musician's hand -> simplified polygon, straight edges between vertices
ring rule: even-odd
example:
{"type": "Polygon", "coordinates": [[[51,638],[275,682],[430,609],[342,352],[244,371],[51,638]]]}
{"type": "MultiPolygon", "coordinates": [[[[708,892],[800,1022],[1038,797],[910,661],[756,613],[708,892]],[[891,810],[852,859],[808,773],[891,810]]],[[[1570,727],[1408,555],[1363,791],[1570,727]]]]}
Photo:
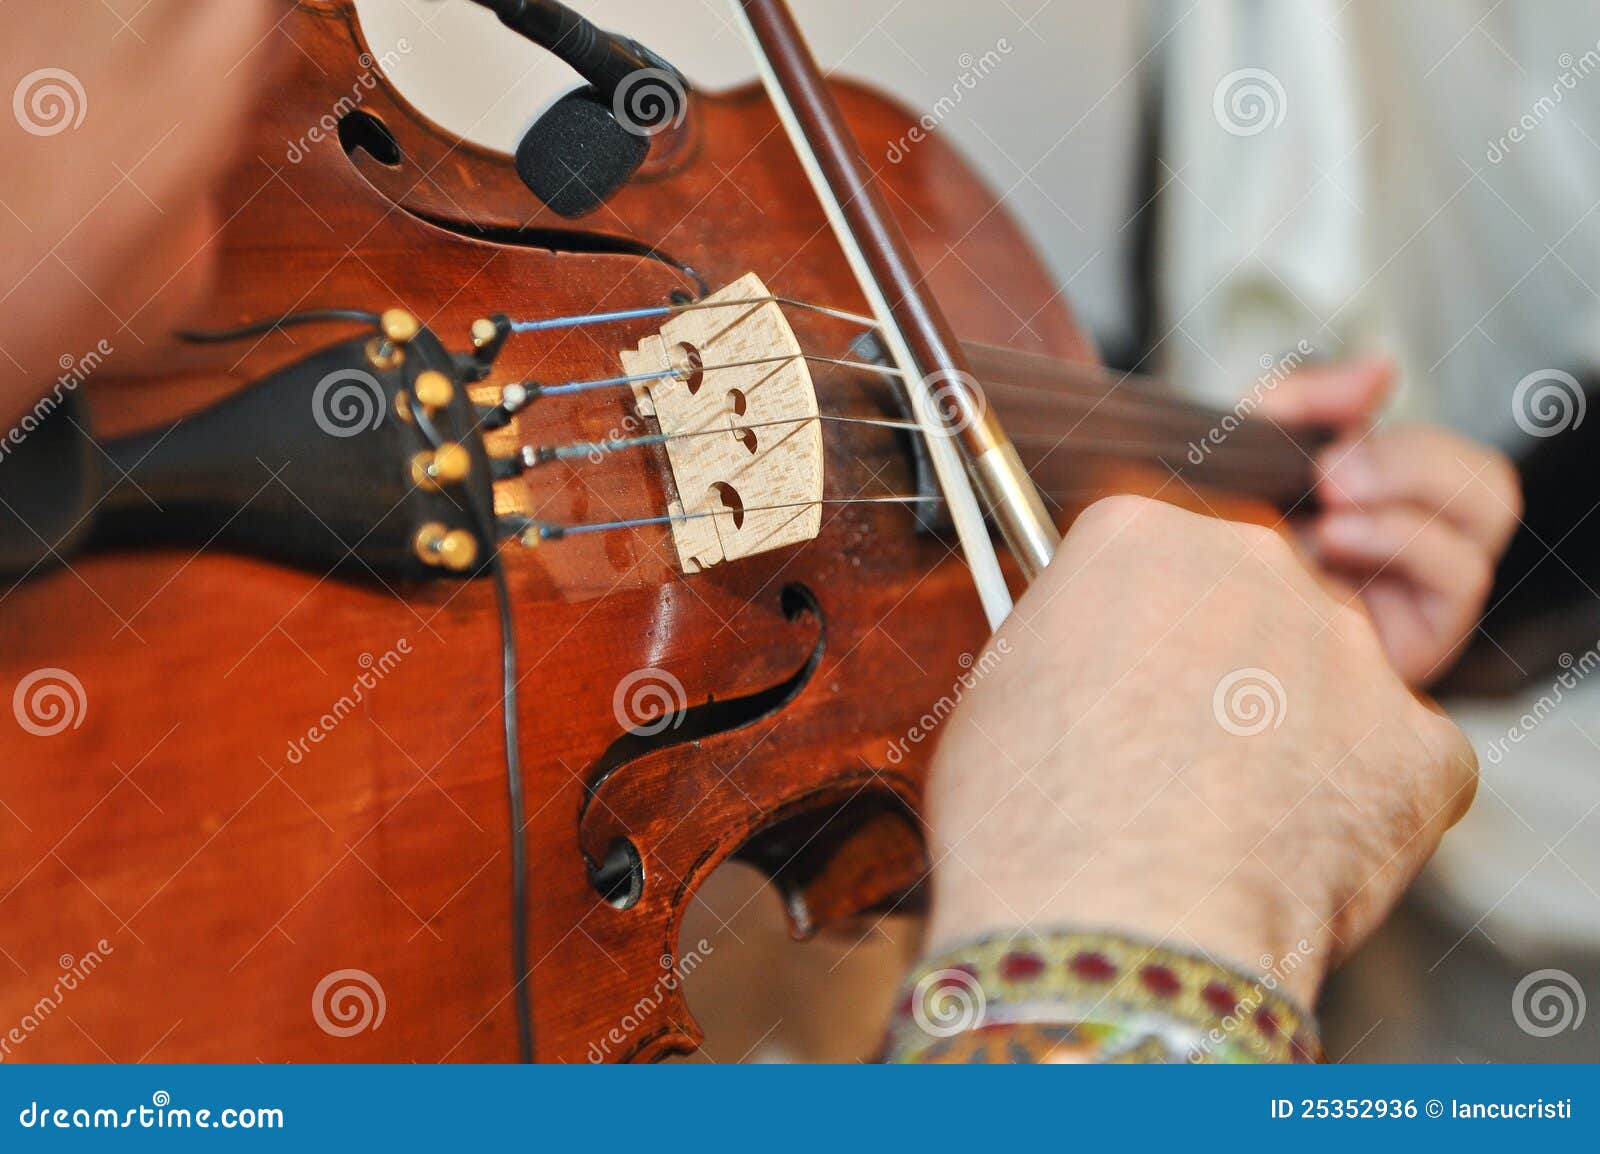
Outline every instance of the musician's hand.
{"type": "Polygon", "coordinates": [[[1340,430],[1338,440],[1318,456],[1317,508],[1308,525],[1307,543],[1327,572],[1361,597],[1396,668],[1412,685],[1425,685],[1445,673],[1479,621],[1496,567],[1519,521],[1522,497],[1516,472],[1503,453],[1432,425],[1372,429],[1369,419],[1393,383],[1393,366],[1385,360],[1365,360],[1311,367],[1297,372],[1261,399],[1260,414],[1288,425],[1319,425],[1340,430]]]}
{"type": "MultiPolygon", "coordinates": [[[[0,435],[51,386],[64,367],[106,341],[114,373],[159,343],[207,288],[212,238],[221,225],[213,204],[215,182],[234,155],[243,123],[271,61],[287,48],[271,31],[284,7],[257,0],[197,5],[184,0],[152,0],[124,18],[109,5],[12,4],[0,8],[0,74],[16,83],[11,115],[0,118],[0,138],[8,163],[0,168],[0,339],[0,435]]],[[[261,160],[256,181],[266,183],[282,160],[271,156],[261,160]]]]}
{"type": "Polygon", "coordinates": [[[1390,667],[1366,614],[1333,599],[1282,538],[1263,529],[1210,520],[1139,498],[1114,498],[1085,511],[994,643],[1005,654],[963,699],[941,735],[929,786],[930,851],[936,864],[929,944],[937,951],[981,933],[1064,927],[1115,930],[1206,950],[1252,967],[1263,954],[1283,959],[1304,938],[1311,954],[1288,984],[1308,1002],[1328,965],[1371,933],[1472,799],[1476,758],[1455,726],[1419,701],[1390,667]]]}

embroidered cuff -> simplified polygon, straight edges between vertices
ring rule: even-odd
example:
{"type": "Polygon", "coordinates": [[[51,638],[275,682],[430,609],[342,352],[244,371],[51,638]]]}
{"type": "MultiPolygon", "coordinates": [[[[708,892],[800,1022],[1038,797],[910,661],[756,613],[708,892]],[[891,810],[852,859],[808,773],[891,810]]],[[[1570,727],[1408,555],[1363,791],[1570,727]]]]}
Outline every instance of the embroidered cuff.
{"type": "Polygon", "coordinates": [[[1062,932],[1033,937],[983,939],[923,962],[909,976],[891,1026],[886,1051],[887,1061],[929,1063],[972,1062],[1151,1062],[1281,1063],[1321,1061],[1315,1021],[1279,992],[1283,973],[1302,959],[1265,960],[1268,973],[1251,978],[1198,955],[1105,934],[1062,932]]]}

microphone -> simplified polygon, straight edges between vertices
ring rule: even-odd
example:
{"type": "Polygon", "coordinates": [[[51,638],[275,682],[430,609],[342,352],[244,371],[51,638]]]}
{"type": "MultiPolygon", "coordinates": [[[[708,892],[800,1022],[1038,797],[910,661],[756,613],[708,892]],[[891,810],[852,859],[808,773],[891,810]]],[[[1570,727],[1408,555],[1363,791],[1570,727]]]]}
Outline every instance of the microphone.
{"type": "Polygon", "coordinates": [[[594,86],[586,86],[562,96],[527,130],[514,153],[518,175],[539,200],[562,217],[573,218],[592,212],[628,183],[646,159],[650,146],[650,136],[628,130],[594,86]]]}
{"type": "Polygon", "coordinates": [[[559,99],[529,128],[516,149],[516,171],[533,194],[560,216],[575,217],[593,211],[623,187],[646,161],[653,136],[678,128],[688,114],[689,86],[680,72],[664,59],[636,41],[599,28],[557,0],[475,0],[495,12],[504,25],[555,54],[589,83],[559,99]]]}

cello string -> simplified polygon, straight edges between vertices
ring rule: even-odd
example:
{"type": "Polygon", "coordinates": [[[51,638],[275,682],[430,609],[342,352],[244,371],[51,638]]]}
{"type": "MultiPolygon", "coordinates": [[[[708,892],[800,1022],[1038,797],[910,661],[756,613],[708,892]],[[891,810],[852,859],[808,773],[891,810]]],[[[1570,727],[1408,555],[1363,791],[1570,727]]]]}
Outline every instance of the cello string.
{"type": "MultiPolygon", "coordinates": [[[[866,426],[921,434],[921,427],[910,420],[840,414],[819,414],[694,430],[684,430],[554,445],[524,446],[515,457],[503,459],[515,462],[516,474],[546,463],[605,457],[613,453],[664,444],[684,439],[805,423],[814,419],[825,424],[866,426]]],[[[1012,437],[1020,444],[1046,445],[1075,452],[1132,459],[1177,457],[1190,458],[1195,442],[1157,436],[1150,439],[1092,436],[1072,430],[1062,433],[1024,429],[1012,437]]],[[[1297,466],[1304,460],[1302,448],[1275,440],[1269,443],[1253,443],[1247,438],[1233,444],[1211,461],[1212,467],[1248,476],[1273,477],[1285,466],[1297,466]]]]}
{"type": "Polygon", "coordinates": [[[683,439],[733,433],[777,426],[796,425],[814,421],[871,426],[910,431],[920,431],[920,427],[913,422],[905,420],[826,414],[769,420],[740,425],[585,442],[576,442],[563,445],[525,446],[521,452],[521,462],[525,468],[546,462],[603,456],[609,453],[663,444],[683,439]]]}
{"type": "MultiPolygon", "coordinates": [[[[1059,435],[1052,433],[1024,432],[1013,437],[1015,441],[1039,445],[1053,445],[1079,453],[1134,457],[1153,456],[1160,457],[1170,453],[1187,454],[1192,446],[1192,442],[1126,439],[1081,436],[1074,434],[1059,435]]],[[[1226,449],[1219,467],[1232,468],[1248,457],[1266,460],[1301,461],[1305,459],[1289,449],[1276,445],[1241,445],[1226,449]]]]}
{"type": "MultiPolygon", "coordinates": [[[[1013,349],[975,345],[987,357],[1007,362],[1004,368],[984,375],[983,388],[997,391],[1014,390],[1036,395],[1061,412],[1081,412],[1080,421],[1099,413],[1136,417],[1148,423],[1162,422],[1195,430],[1197,437],[1204,440],[1210,428],[1184,422],[1240,420],[1236,410],[1215,410],[1171,394],[1172,390],[1159,379],[1013,349]],[[1007,373],[1029,369],[1058,385],[1081,386],[1096,384],[1109,386],[1109,391],[1078,394],[1007,379],[1007,373]]],[[[871,318],[795,298],[772,296],[720,302],[704,301],[587,315],[595,323],[726,307],[781,303],[865,325],[875,324],[871,318]]],[[[336,321],[375,323],[376,315],[355,310],[317,309],[267,319],[232,329],[178,334],[182,339],[201,342],[232,341],[291,324],[336,321]]],[[[664,379],[680,374],[672,369],[660,372],[549,386],[523,385],[514,404],[501,403],[507,417],[537,395],[563,395],[664,379]]],[[[899,378],[900,370],[873,362],[801,353],[702,367],[707,371],[790,361],[802,356],[808,361],[899,378]]],[[[1235,461],[1244,453],[1270,454],[1291,446],[1303,453],[1316,445],[1280,428],[1282,439],[1270,445],[1234,445],[1227,455],[1235,461]]],[[[513,323],[521,331],[558,328],[587,318],[577,317],[513,323]]],[[[1076,437],[1076,427],[1057,439],[1081,447],[1097,445],[1108,450],[1121,448],[1102,438],[1076,437]]],[[[1054,434],[1024,431],[1021,436],[1040,443],[1054,434]]],[[[1165,448],[1190,448],[1168,443],[1165,448]]]]}
{"type": "MultiPolygon", "coordinates": [[[[1155,398],[1093,394],[1079,396],[997,379],[988,386],[1000,392],[1011,388],[1048,398],[1059,411],[1070,414],[1081,412],[1085,417],[1101,410],[1107,416],[1128,415],[1149,422],[1161,422],[1193,429],[1202,437],[1210,427],[1196,424],[1196,419],[1221,420],[1228,413],[1215,413],[1201,406],[1155,398]]],[[[502,402],[502,407],[511,415],[521,410],[530,401],[541,396],[572,395],[685,376],[681,369],[666,369],[653,372],[548,385],[527,384],[520,386],[524,394],[502,402]]],[[[873,373],[893,378],[902,376],[897,369],[854,359],[802,353],[762,357],[699,367],[701,373],[792,362],[801,359],[820,364],[873,373]]],[[[1038,439],[1055,435],[1023,432],[1019,435],[1038,439]]],[[[1166,447],[1188,449],[1188,443],[1165,442],[1166,447]]],[[[1084,437],[1078,440],[1091,443],[1099,438],[1084,437]]],[[[1101,374],[1103,380],[1115,374],[1101,374]]],[[[867,418],[851,418],[863,423],[867,418]]]]}
{"type": "MultiPolygon", "coordinates": [[[[698,430],[648,434],[635,437],[539,446],[524,446],[516,459],[519,472],[553,461],[593,460],[614,453],[663,444],[684,439],[804,423],[814,420],[826,423],[857,425],[920,433],[922,428],[909,420],[828,414],[819,414],[698,430]]],[[[1192,446],[1190,442],[1104,438],[1023,431],[1013,436],[1018,443],[1051,444],[1075,452],[1135,459],[1186,455],[1192,446]]],[[[1294,461],[1286,447],[1240,445],[1212,465],[1216,468],[1251,475],[1271,476],[1265,462],[1294,461]],[[1260,474],[1252,473],[1246,461],[1262,463],[1260,474]]]]}
{"type": "MultiPolygon", "coordinates": [[[[532,320],[512,320],[512,332],[526,333],[548,331],[663,317],[696,311],[776,303],[840,319],[865,328],[876,328],[876,318],[797,298],[772,295],[726,301],[701,300],[672,305],[643,307],[532,320]]],[[[1108,381],[1118,384],[1132,382],[1166,388],[1156,379],[1038,355],[1042,370],[1077,375],[1080,380],[1108,381]]],[[[896,376],[902,375],[899,370],[886,366],[856,362],[861,367],[896,376]]]]}
{"type": "MultiPolygon", "coordinates": [[[[865,362],[806,353],[776,355],[704,366],[689,372],[674,368],[633,375],[568,382],[554,385],[522,384],[528,401],[543,396],[574,395],[587,392],[679,377],[692,376],[695,370],[701,373],[772,364],[787,363],[802,359],[813,362],[895,376],[899,376],[899,371],[865,362]]],[[[508,407],[514,414],[524,403],[508,407]]]]}
{"type": "MultiPolygon", "coordinates": [[[[1078,417],[1073,427],[1061,433],[1029,431],[1018,434],[1033,444],[1055,443],[1078,450],[1130,457],[1190,452],[1195,442],[1157,438],[1151,443],[1077,433],[1079,424],[1096,416],[1137,418],[1160,433],[1191,433],[1195,440],[1205,440],[1215,425],[1238,412],[1212,409],[1171,394],[1172,390],[1158,379],[997,347],[989,355],[1009,361],[987,377],[986,386],[997,393],[1015,391],[1036,396],[1058,413],[1078,417]],[[1058,388],[1007,380],[1014,372],[1031,370],[1058,388]]],[[[789,297],[771,296],[725,301],[705,301],[513,323],[513,330],[528,332],[662,316],[705,309],[785,304],[871,327],[872,318],[789,297]]],[[[1277,472],[1271,466],[1299,465],[1289,453],[1307,454],[1307,446],[1291,432],[1263,422],[1227,449],[1228,468],[1248,470],[1246,458],[1256,462],[1263,476],[1277,472]],[[1261,442],[1262,432],[1271,426],[1280,434],[1270,444],[1261,442]]],[[[668,370],[543,386],[530,383],[512,387],[499,406],[508,418],[537,396],[572,395],[689,375],[684,369],[668,370]]],[[[796,359],[898,379],[904,376],[897,368],[862,360],[799,352],[696,367],[700,373],[789,362],[796,359]]],[[[662,443],[687,434],[662,434],[642,438],[551,447],[560,459],[662,443]]],[[[871,423],[869,418],[853,418],[850,423],[871,423]]]]}
{"type": "MultiPolygon", "coordinates": [[[[1009,361],[1006,368],[994,374],[981,374],[980,386],[1018,389],[1057,401],[1089,399],[1101,404],[1124,400],[1142,415],[1160,418],[1176,409],[1219,419],[1226,415],[1177,395],[1161,378],[996,346],[975,345],[987,355],[1009,361]],[[1109,386],[1113,393],[1095,392],[1086,398],[1006,378],[1008,374],[1029,365],[1046,379],[1056,384],[1109,386]],[[1126,386],[1160,396],[1117,397],[1112,394],[1126,386]]],[[[676,315],[696,311],[777,303],[829,316],[868,328],[877,326],[874,318],[798,298],[774,295],[725,301],[706,300],[534,320],[512,321],[513,332],[534,332],[676,315]]],[[[660,373],[539,387],[545,395],[559,395],[666,378],[676,374],[669,370],[660,373]]],[[[805,353],[807,360],[899,378],[903,376],[899,369],[884,364],[805,353]]],[[[783,356],[719,366],[707,366],[705,370],[777,362],[791,358],[783,356]]]]}
{"type": "MultiPolygon", "coordinates": [[[[1215,410],[1183,399],[1114,392],[1064,392],[993,377],[978,388],[998,393],[1014,390],[1040,396],[1059,412],[1087,416],[1100,412],[1111,418],[1120,415],[1192,429],[1201,437],[1216,423],[1232,415],[1232,410],[1215,410]]],[[[542,396],[575,395],[690,375],[681,369],[666,369],[653,372],[544,385],[526,383],[516,386],[521,392],[501,401],[508,415],[521,411],[530,401],[542,396]]],[[[698,367],[699,373],[786,363],[803,358],[812,363],[870,373],[898,380],[902,375],[898,369],[862,360],[798,352],[698,367]]],[[[1059,382],[1070,384],[1106,383],[1114,387],[1131,384],[1137,388],[1164,387],[1154,379],[1063,363],[1057,369],[1059,382]]],[[[1283,439],[1293,442],[1294,438],[1286,432],[1283,439]]]]}
{"type": "Polygon", "coordinates": [[[825,305],[775,295],[724,301],[692,301],[671,305],[646,307],[533,320],[512,320],[512,332],[527,333],[568,329],[677,315],[700,310],[762,305],[772,303],[789,306],[842,320],[865,327],[873,327],[877,322],[872,318],[825,305]]]}
{"type": "Polygon", "coordinates": [[[832,505],[891,504],[911,505],[943,503],[944,497],[937,495],[926,494],[823,499],[780,503],[739,509],[708,510],[690,513],[673,513],[637,518],[563,525],[526,518],[518,534],[522,543],[528,545],[574,536],[688,522],[718,516],[735,516],[774,511],[832,505]]]}

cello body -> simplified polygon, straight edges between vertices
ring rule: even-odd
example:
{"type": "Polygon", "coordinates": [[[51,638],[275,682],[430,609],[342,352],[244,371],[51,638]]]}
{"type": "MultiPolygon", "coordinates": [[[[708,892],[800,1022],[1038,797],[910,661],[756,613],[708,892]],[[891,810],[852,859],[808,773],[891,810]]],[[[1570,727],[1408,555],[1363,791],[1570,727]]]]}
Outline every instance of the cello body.
{"type": "MultiPolygon", "coordinates": [[[[399,582],[368,573],[318,574],[206,549],[87,553],[11,588],[0,602],[0,685],[7,697],[40,671],[70,674],[64,725],[0,709],[0,1021],[33,1023],[11,1038],[7,1058],[31,1061],[508,1061],[516,1057],[498,626],[490,582],[399,582]]],[[[530,884],[527,918],[536,1056],[542,1061],[643,1060],[689,1051],[699,1039],[682,994],[681,919],[697,888],[724,861],[747,860],[772,875],[796,935],[912,896],[928,871],[916,814],[931,747],[924,716],[983,654],[987,633],[977,597],[953,544],[895,505],[833,506],[812,542],[685,575],[663,526],[504,550],[514,614],[530,884]],[[640,691],[672,702],[681,722],[651,735],[630,731],[640,691]],[[625,882],[602,892],[592,874],[600,861],[625,863],[625,882]]],[[[389,86],[347,2],[300,4],[284,26],[301,50],[269,91],[222,196],[221,273],[196,326],[230,326],[297,308],[407,309],[460,348],[473,321],[495,311],[532,318],[669,303],[757,272],[775,294],[861,312],[866,306],[760,90],[697,97],[694,127],[675,153],[580,222],[553,217],[521,185],[510,158],[442,132],[389,86]]],[[[880,173],[937,296],[963,337],[1076,361],[1094,356],[1017,227],[956,153],[935,136],[880,173]]],[[[246,387],[320,338],[297,331],[218,349],[173,345],[158,376],[96,375],[87,386],[97,436],[153,426],[246,387]]],[[[495,493],[501,510],[577,522],[653,515],[668,501],[661,455],[649,451],[532,472],[495,493]]],[[[478,398],[488,402],[510,381],[595,379],[618,373],[618,353],[654,330],[650,322],[510,340],[478,398]]],[[[487,440],[502,455],[525,443],[600,439],[627,425],[631,396],[595,394],[542,400],[487,440]]],[[[906,493],[917,483],[902,435],[841,427],[824,443],[831,493],[906,493]]],[[[837,93],[867,156],[904,136],[911,117],[869,89],[840,83],[837,93]]],[[[1085,464],[1059,519],[1104,492],[1160,489],[1162,480],[1136,468],[1085,464]]],[[[818,380],[823,406],[888,415],[881,381],[843,371],[818,380]]],[[[842,357],[855,334],[832,317],[793,316],[802,345],[842,357]]]]}

